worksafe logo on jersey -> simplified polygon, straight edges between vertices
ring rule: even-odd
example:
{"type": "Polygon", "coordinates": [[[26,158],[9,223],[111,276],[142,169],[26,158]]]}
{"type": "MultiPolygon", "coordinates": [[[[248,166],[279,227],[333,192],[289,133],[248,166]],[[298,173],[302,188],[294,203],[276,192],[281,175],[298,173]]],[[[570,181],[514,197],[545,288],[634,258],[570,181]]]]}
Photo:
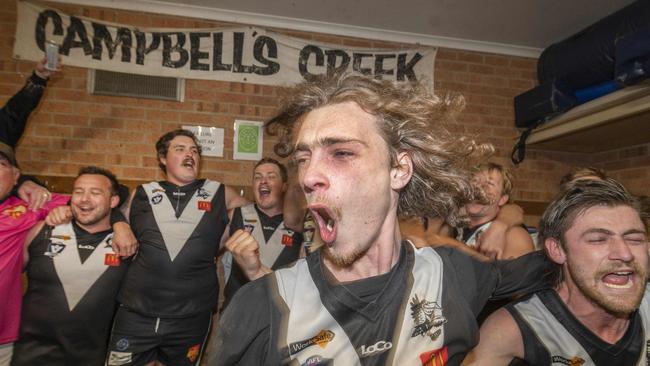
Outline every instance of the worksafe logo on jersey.
{"type": "Polygon", "coordinates": [[[360,358],[368,357],[376,355],[384,352],[392,348],[392,343],[385,341],[379,341],[374,344],[369,346],[363,345],[357,350],[357,352],[360,358]]]}
{"type": "Polygon", "coordinates": [[[151,199],[152,204],[157,205],[162,202],[163,197],[161,193],[154,195],[151,199]]]}
{"type": "Polygon", "coordinates": [[[412,331],[411,337],[424,336],[428,336],[433,342],[439,337],[442,332],[442,326],[448,321],[442,314],[442,308],[437,302],[424,299],[420,300],[417,294],[411,299],[410,303],[411,315],[416,325],[412,331]]]}
{"type": "Polygon", "coordinates": [[[448,350],[446,346],[445,347],[423,353],[419,355],[422,366],[444,366],[448,359],[448,350]]]}
{"type": "Polygon", "coordinates": [[[335,336],[335,333],[329,330],[321,330],[317,335],[313,337],[306,340],[301,341],[292,343],[289,346],[289,350],[291,355],[295,354],[311,346],[316,345],[320,346],[321,348],[325,348],[329,342],[331,342],[335,336]]]}
{"type": "Polygon", "coordinates": [[[190,347],[187,352],[186,356],[188,360],[192,363],[196,362],[197,358],[199,357],[200,351],[200,344],[196,344],[196,345],[190,347]]]}
{"type": "Polygon", "coordinates": [[[570,359],[557,355],[555,355],[551,357],[551,363],[554,364],[559,364],[573,366],[579,366],[584,364],[585,360],[577,356],[575,356],[570,359]]]}
{"type": "Polygon", "coordinates": [[[17,219],[27,212],[27,207],[22,204],[19,204],[6,208],[3,212],[4,215],[10,217],[14,219],[17,219]]]}

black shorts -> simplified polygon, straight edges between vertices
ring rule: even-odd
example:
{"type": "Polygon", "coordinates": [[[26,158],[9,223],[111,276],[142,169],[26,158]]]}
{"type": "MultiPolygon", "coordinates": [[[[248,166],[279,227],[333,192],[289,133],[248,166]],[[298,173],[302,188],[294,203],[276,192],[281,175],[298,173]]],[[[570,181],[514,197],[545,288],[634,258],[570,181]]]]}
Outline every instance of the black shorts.
{"type": "Polygon", "coordinates": [[[107,360],[107,366],[128,365],[143,365],[156,360],[168,366],[198,365],[200,361],[211,324],[212,314],[208,312],[184,318],[159,318],[144,316],[120,306],[116,314],[108,347],[107,360]]]}

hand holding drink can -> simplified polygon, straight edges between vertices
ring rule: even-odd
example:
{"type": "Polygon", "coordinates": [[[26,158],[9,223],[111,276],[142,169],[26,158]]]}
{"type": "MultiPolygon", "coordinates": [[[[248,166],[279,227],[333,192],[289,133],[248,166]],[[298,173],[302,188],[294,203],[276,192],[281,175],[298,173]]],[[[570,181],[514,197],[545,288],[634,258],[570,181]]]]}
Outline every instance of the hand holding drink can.
{"type": "Polygon", "coordinates": [[[45,45],[45,49],[47,61],[45,67],[48,70],[52,71],[56,71],[58,68],[59,49],[59,45],[52,40],[48,40],[45,45]]]}

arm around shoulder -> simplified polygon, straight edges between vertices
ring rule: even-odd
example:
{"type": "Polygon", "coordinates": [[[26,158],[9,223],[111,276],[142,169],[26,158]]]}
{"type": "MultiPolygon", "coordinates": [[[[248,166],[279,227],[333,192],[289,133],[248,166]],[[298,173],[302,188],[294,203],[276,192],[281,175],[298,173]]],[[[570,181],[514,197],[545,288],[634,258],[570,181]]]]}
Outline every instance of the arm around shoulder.
{"type": "Polygon", "coordinates": [[[530,252],[534,251],[534,244],[531,236],[524,227],[516,226],[508,229],[506,233],[506,244],[503,255],[504,259],[510,259],[519,257],[530,252]]]}
{"type": "Polygon", "coordinates": [[[468,354],[462,365],[508,365],[513,358],[524,358],[524,346],[522,336],[518,326],[511,314],[506,309],[501,308],[489,316],[480,328],[480,339],[478,345],[468,354]]]}

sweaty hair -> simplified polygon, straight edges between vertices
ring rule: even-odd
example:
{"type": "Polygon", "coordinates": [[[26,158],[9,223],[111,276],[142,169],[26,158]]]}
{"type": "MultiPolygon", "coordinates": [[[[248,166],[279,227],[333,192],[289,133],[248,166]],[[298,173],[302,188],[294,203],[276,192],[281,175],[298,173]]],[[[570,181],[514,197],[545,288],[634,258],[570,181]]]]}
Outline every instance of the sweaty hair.
{"type": "Polygon", "coordinates": [[[80,168],[78,173],[77,178],[83,175],[101,175],[106,177],[110,182],[110,191],[111,195],[118,195],[119,185],[118,181],[115,175],[111,171],[95,166],[87,166],[80,168]]]}
{"type": "MultiPolygon", "coordinates": [[[[618,182],[610,178],[602,180],[579,180],[572,183],[551,202],[542,216],[539,226],[538,242],[544,247],[545,254],[550,256],[544,244],[547,239],[555,239],[565,250],[565,235],[580,215],[590,208],[597,206],[615,207],[620,206],[628,206],[632,208],[642,217],[639,199],[632,195],[618,182]]],[[[557,287],[563,279],[561,265],[557,264],[548,278],[552,286],[557,287]]]]}
{"type": "Polygon", "coordinates": [[[497,171],[502,177],[503,184],[502,185],[502,195],[510,195],[512,191],[513,185],[513,179],[512,175],[508,169],[501,165],[496,163],[490,162],[480,164],[476,167],[476,171],[479,172],[485,171],[490,172],[497,171]]]}
{"type": "Polygon", "coordinates": [[[280,172],[280,175],[283,182],[287,182],[288,178],[288,175],[286,166],[281,163],[273,158],[265,157],[260,160],[255,164],[254,169],[254,170],[259,166],[265,164],[273,164],[277,166],[280,172]]]}
{"type": "Polygon", "coordinates": [[[458,209],[471,200],[474,189],[470,182],[471,174],[470,167],[477,164],[493,151],[492,145],[478,144],[471,140],[449,133],[443,125],[453,121],[453,116],[463,108],[464,102],[461,97],[440,98],[431,94],[419,85],[394,83],[351,74],[317,77],[290,88],[278,115],[266,123],[270,134],[280,134],[280,141],[275,147],[275,152],[282,157],[291,155],[293,148],[290,143],[293,127],[309,112],[321,107],[347,102],[354,102],[366,112],[374,116],[382,138],[387,143],[391,168],[397,166],[397,155],[405,151],[413,160],[413,177],[400,193],[398,203],[398,214],[404,216],[440,217],[455,226],[465,219],[458,209]]]}
{"type": "Polygon", "coordinates": [[[193,132],[187,130],[181,129],[177,129],[166,133],[160,137],[156,144],[157,155],[159,166],[162,171],[166,173],[166,168],[164,164],[162,164],[161,158],[165,157],[168,151],[171,140],[178,136],[185,136],[191,138],[195,144],[197,148],[200,156],[202,151],[197,138],[193,132]]]}
{"type": "Polygon", "coordinates": [[[596,177],[603,180],[607,178],[607,176],[604,170],[593,167],[574,167],[566,174],[561,178],[560,183],[561,189],[566,189],[569,184],[577,180],[588,177],[596,177]]]}

